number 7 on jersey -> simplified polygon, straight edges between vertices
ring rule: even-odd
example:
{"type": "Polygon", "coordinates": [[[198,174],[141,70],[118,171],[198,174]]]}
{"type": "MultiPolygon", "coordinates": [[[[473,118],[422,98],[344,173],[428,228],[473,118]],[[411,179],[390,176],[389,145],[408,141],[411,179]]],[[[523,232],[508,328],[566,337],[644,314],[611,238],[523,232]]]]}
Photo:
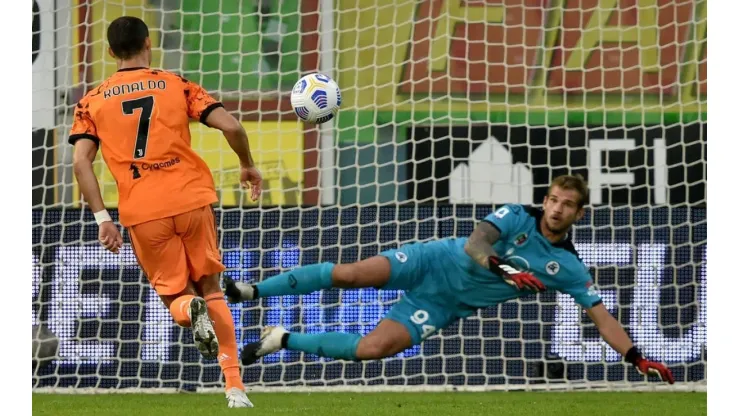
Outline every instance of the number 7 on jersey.
{"type": "Polygon", "coordinates": [[[121,102],[124,115],[133,115],[135,109],[141,109],[141,113],[140,113],[133,158],[138,159],[145,157],[149,133],[150,121],[154,105],[154,96],[147,96],[136,99],[121,102]]]}

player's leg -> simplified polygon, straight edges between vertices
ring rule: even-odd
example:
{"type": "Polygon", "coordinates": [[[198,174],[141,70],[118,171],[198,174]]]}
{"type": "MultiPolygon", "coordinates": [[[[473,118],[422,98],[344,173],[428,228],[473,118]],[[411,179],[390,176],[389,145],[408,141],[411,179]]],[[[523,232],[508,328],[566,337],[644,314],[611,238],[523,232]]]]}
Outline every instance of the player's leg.
{"type": "Polygon", "coordinates": [[[167,218],[133,226],[129,230],[135,255],[150,283],[170,312],[175,322],[180,326],[193,328],[194,343],[205,359],[215,359],[218,351],[218,338],[209,318],[205,300],[199,296],[189,278],[190,273],[183,243],[175,231],[174,219],[167,218]]]}
{"type": "Polygon", "coordinates": [[[219,282],[219,275],[215,274],[201,278],[196,284],[197,289],[206,301],[209,316],[212,320],[219,342],[218,360],[224,376],[225,384],[225,393],[230,407],[254,407],[246,394],[246,389],[243,383],[240,368],[238,349],[235,333],[235,329],[231,312],[225,300],[219,282]]]}
{"type": "Polygon", "coordinates": [[[241,283],[224,277],[226,295],[231,303],[273,296],[296,295],[308,294],[319,290],[333,288],[360,288],[409,289],[415,286],[424,265],[422,259],[427,243],[418,243],[409,245],[397,250],[388,250],[376,256],[352,264],[341,264],[325,263],[303,266],[269,278],[256,284],[241,283]],[[394,264],[406,264],[411,273],[400,273],[394,264]]]}
{"type": "Polygon", "coordinates": [[[287,333],[283,336],[282,343],[283,348],[290,350],[315,354],[320,356],[350,360],[368,360],[379,359],[392,356],[413,346],[414,342],[407,328],[400,323],[389,319],[382,319],[373,331],[363,337],[359,334],[353,333],[330,332],[317,334],[287,333]]]}
{"type": "Polygon", "coordinates": [[[165,307],[169,310],[174,321],[180,326],[188,328],[191,326],[191,318],[190,307],[193,299],[199,296],[195,288],[192,283],[188,283],[185,289],[178,293],[170,295],[164,294],[158,294],[165,307]]]}
{"type": "Polygon", "coordinates": [[[314,333],[309,334],[289,332],[282,327],[266,327],[263,331],[260,341],[246,345],[242,351],[241,359],[244,366],[256,362],[259,358],[282,349],[304,352],[324,357],[354,361],[378,359],[394,355],[412,346],[413,341],[407,329],[400,323],[387,319],[383,319],[374,330],[365,336],[357,333],[334,332],[314,333]]]}
{"type": "Polygon", "coordinates": [[[247,345],[242,351],[242,363],[247,364],[255,361],[260,357],[283,348],[311,353],[323,356],[352,360],[375,359],[390,356],[419,343],[438,329],[448,324],[455,318],[442,306],[443,302],[433,303],[426,299],[429,286],[436,281],[435,277],[444,271],[429,268],[433,258],[439,255],[438,248],[436,244],[412,244],[397,250],[389,250],[374,258],[377,262],[385,265],[384,272],[385,278],[374,285],[386,289],[407,289],[407,295],[394,306],[377,328],[364,338],[359,334],[332,332],[313,334],[288,333],[282,327],[264,328],[260,341],[247,345]],[[422,296],[414,295],[418,291],[422,296]]]}
{"type": "Polygon", "coordinates": [[[224,375],[226,395],[229,402],[229,407],[254,407],[246,395],[240,371],[240,366],[233,318],[219,283],[219,274],[225,270],[218,247],[214,215],[210,207],[204,207],[175,217],[177,231],[181,234],[184,244],[191,276],[197,291],[206,301],[208,315],[213,322],[213,326],[219,341],[218,361],[224,375]]]}
{"type": "Polygon", "coordinates": [[[397,303],[375,329],[364,337],[356,333],[332,332],[309,334],[287,332],[283,327],[269,327],[264,329],[260,341],[249,344],[242,350],[242,363],[246,365],[253,363],[263,356],[284,349],[309,353],[325,357],[355,361],[379,359],[392,356],[414,345],[418,345],[429,336],[453,322],[457,318],[444,306],[409,296],[405,297],[397,303]]]}
{"type": "Polygon", "coordinates": [[[385,258],[381,256],[376,256],[356,263],[344,264],[322,263],[298,267],[290,271],[269,278],[256,284],[250,284],[234,281],[225,277],[225,291],[231,303],[273,296],[296,295],[307,294],[324,289],[335,288],[353,288],[380,287],[386,284],[390,276],[390,266],[385,258]]]}

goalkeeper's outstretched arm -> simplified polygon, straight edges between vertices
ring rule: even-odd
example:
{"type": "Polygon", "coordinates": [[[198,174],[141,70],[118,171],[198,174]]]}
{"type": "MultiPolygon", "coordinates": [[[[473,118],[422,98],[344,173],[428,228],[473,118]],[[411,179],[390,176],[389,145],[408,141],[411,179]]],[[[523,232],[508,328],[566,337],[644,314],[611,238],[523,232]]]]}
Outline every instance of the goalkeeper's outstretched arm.
{"type": "Polygon", "coordinates": [[[625,360],[636,367],[643,374],[651,374],[659,376],[662,380],[674,384],[674,378],[671,372],[667,367],[660,363],[647,360],[633,344],[628,334],[621,325],[608,311],[604,305],[601,303],[587,310],[589,316],[597,327],[603,339],[615,350],[625,357],[625,360]]]}
{"type": "Polygon", "coordinates": [[[492,246],[500,237],[500,233],[498,229],[490,223],[484,221],[479,223],[465,244],[465,252],[484,268],[489,268],[489,257],[498,256],[492,246]]]}

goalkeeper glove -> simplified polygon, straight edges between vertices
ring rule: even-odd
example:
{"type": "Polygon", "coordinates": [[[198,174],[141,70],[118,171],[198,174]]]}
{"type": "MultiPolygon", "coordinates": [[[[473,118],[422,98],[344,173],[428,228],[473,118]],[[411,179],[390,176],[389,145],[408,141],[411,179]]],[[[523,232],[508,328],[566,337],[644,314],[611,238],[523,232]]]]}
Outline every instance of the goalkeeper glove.
{"type": "Polygon", "coordinates": [[[670,369],[661,363],[650,361],[643,357],[637,348],[633,346],[627,353],[625,356],[626,361],[634,365],[639,372],[644,375],[652,374],[660,377],[662,381],[666,381],[670,384],[674,384],[674,378],[670,369]]]}
{"type": "Polygon", "coordinates": [[[537,292],[546,290],[544,284],[537,278],[533,274],[519,270],[508,264],[502,259],[496,256],[489,256],[489,268],[493,273],[502,277],[506,283],[516,287],[518,290],[527,289],[537,292]]]}

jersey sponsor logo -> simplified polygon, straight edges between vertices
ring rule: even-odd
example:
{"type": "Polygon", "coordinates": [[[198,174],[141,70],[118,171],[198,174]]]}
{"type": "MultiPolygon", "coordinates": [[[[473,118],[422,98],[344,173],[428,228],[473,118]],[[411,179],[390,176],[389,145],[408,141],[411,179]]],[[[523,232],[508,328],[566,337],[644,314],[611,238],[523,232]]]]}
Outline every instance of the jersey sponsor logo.
{"type": "Polygon", "coordinates": [[[103,92],[104,99],[108,99],[114,96],[125,95],[138,91],[153,90],[155,89],[166,90],[166,82],[163,80],[149,80],[147,81],[139,81],[132,83],[113,86],[103,92]]]}
{"type": "Polygon", "coordinates": [[[399,251],[395,253],[395,256],[398,261],[402,263],[405,263],[408,259],[407,255],[404,253],[399,251]]]}
{"type": "Polygon", "coordinates": [[[557,274],[559,272],[560,266],[556,261],[551,261],[546,264],[546,270],[548,274],[553,275],[557,274]]]}
{"type": "Polygon", "coordinates": [[[143,170],[158,170],[167,168],[172,167],[181,162],[180,157],[175,157],[170,160],[163,162],[159,162],[150,164],[146,163],[142,163],[141,166],[143,170]]]}
{"type": "Polygon", "coordinates": [[[504,259],[516,268],[522,271],[530,271],[531,267],[529,261],[524,258],[520,256],[515,256],[511,255],[513,256],[508,256],[504,259]]]}
{"type": "Polygon", "coordinates": [[[131,163],[129,170],[131,170],[133,179],[137,179],[141,178],[141,175],[138,166],[135,165],[137,164],[131,163]]]}
{"type": "Polygon", "coordinates": [[[517,235],[514,240],[514,244],[517,246],[521,246],[527,241],[528,237],[529,236],[525,233],[520,233],[522,234],[517,235]]]}
{"type": "Polygon", "coordinates": [[[179,157],[175,157],[165,162],[145,163],[137,164],[132,162],[129,169],[132,173],[133,179],[137,179],[141,177],[141,170],[148,171],[156,171],[170,168],[180,163],[181,161],[179,157]]]}

